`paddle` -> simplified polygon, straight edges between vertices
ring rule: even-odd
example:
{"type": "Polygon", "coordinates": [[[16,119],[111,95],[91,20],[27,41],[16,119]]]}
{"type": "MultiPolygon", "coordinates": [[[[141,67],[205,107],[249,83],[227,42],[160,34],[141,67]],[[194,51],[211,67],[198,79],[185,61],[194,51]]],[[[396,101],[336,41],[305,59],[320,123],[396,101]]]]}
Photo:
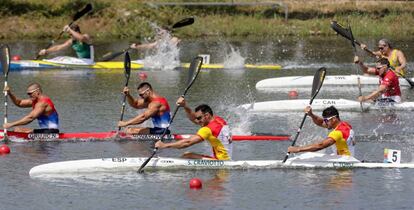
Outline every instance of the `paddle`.
{"type": "MultiPolygon", "coordinates": [[[[172,27],[167,29],[167,30],[171,30],[174,29],[179,28],[190,25],[194,23],[194,18],[190,17],[192,18],[185,18],[176,23],[172,25],[172,27]]],[[[112,60],[121,55],[125,52],[131,50],[131,47],[128,47],[128,48],[121,51],[110,53],[112,52],[107,53],[104,55],[102,57],[101,61],[108,61],[112,60]]]]}
{"type": "MultiPolygon", "coordinates": [[[[198,56],[193,59],[193,60],[190,65],[189,72],[188,70],[187,85],[181,97],[185,97],[186,94],[196,79],[201,69],[202,64],[203,62],[203,58],[198,56]]],[[[143,169],[154,156],[158,150],[159,149],[155,147],[152,154],[151,153],[150,157],[145,160],[138,170],[138,173],[142,173],[143,169]]],[[[160,139],[162,140],[166,134],[167,131],[169,127],[172,123],[180,106],[177,106],[170,120],[169,125],[164,131],[160,139]]]]}
{"type": "MultiPolygon", "coordinates": [[[[361,46],[361,43],[356,40],[355,40],[350,31],[346,29],[335,21],[332,21],[331,24],[331,28],[339,34],[345,38],[358,45],[359,46],[361,46]]],[[[403,78],[410,84],[411,88],[413,88],[414,86],[414,81],[413,81],[409,78],[395,71],[396,70],[391,69],[392,71],[403,78]]],[[[374,56],[376,56],[372,51],[366,48],[366,49],[363,50],[374,56]]]]}
{"type": "MultiPolygon", "coordinates": [[[[318,69],[315,74],[314,76],[312,88],[312,96],[310,100],[309,104],[310,106],[317,95],[319,91],[322,86],[326,73],[326,69],[327,68],[323,67],[319,69],[318,69]]],[[[300,125],[295,137],[291,145],[292,146],[294,146],[297,140],[305,121],[307,116],[307,113],[305,113],[305,114],[300,125]]],[[[288,158],[290,154],[288,151],[283,161],[284,164],[288,158]]]]}
{"type": "MultiPolygon", "coordinates": [[[[131,60],[128,52],[125,52],[124,63],[124,67],[125,73],[124,71],[125,77],[125,87],[129,87],[128,86],[131,70],[131,60]]],[[[124,94],[122,106],[121,113],[120,121],[124,120],[123,119],[124,114],[126,105],[126,99],[127,95],[125,94],[124,94]]],[[[118,131],[122,130],[121,129],[121,127],[118,127],[118,131]]]]}
{"type": "MultiPolygon", "coordinates": [[[[77,20],[92,10],[92,6],[90,3],[86,5],[82,10],[77,12],[73,17],[72,22],[69,23],[69,27],[70,26],[77,20]]],[[[58,35],[56,39],[52,40],[46,48],[43,49],[47,49],[49,48],[54,44],[55,40],[58,40],[63,35],[64,31],[61,31],[59,35],[58,35]]],[[[40,56],[38,53],[35,58],[35,60],[38,60],[40,56]]]]}
{"type": "MultiPolygon", "coordinates": [[[[356,70],[357,76],[357,80],[359,92],[359,96],[361,97],[362,96],[362,92],[360,79],[359,72],[359,68],[354,65],[356,70]]],[[[351,28],[350,24],[348,22],[348,29],[350,34],[351,40],[355,40],[354,39],[354,38],[351,28]]],[[[354,57],[357,55],[357,52],[355,44],[353,41],[351,41],[351,43],[353,47],[354,57]]],[[[360,100],[360,104],[361,112],[363,112],[364,111],[363,106],[362,100],[361,102],[360,100]]]]}
{"type": "MultiPolygon", "coordinates": [[[[3,45],[1,48],[1,57],[0,59],[4,75],[4,87],[8,86],[7,81],[8,83],[8,77],[10,62],[10,50],[8,46],[7,45],[3,45]]],[[[7,122],[8,100],[8,92],[6,91],[4,91],[4,104],[5,108],[4,113],[4,124],[8,123],[7,122]]],[[[6,142],[8,140],[7,135],[7,130],[8,129],[4,128],[4,134],[3,141],[5,141],[6,142]]]]}

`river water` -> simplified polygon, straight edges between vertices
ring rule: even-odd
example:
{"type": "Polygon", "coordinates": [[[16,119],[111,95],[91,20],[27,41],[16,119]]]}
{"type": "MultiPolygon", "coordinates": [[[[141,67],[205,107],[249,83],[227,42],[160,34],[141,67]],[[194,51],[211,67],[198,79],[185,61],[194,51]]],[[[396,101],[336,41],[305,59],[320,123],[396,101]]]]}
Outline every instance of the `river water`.
{"type": "MultiPolygon", "coordinates": [[[[2,201],[0,209],[245,209],[413,209],[414,170],[406,169],[309,170],[284,170],[163,171],[147,172],[143,174],[129,173],[101,174],[59,179],[31,179],[28,173],[31,168],[40,164],[58,161],[92,158],[132,156],[148,156],[152,150],[149,143],[135,142],[93,141],[63,142],[10,143],[11,154],[0,157],[0,165],[2,201]],[[188,186],[189,180],[195,177],[203,179],[202,190],[191,190],[188,186]]],[[[187,99],[192,107],[202,103],[210,104],[215,113],[228,120],[234,134],[266,133],[294,135],[299,125],[304,113],[282,113],[250,114],[237,109],[237,105],[258,101],[288,99],[287,90],[271,92],[255,91],[255,83],[266,78],[296,75],[313,75],[316,69],[323,66],[327,67],[329,75],[350,74],[356,72],[351,63],[353,52],[349,43],[339,37],[306,39],[284,38],[267,41],[184,40],[181,44],[180,60],[187,63],[197,54],[211,54],[211,63],[238,62],[242,59],[247,63],[280,63],[284,68],[280,71],[235,69],[202,71],[195,83],[188,93],[187,99]]],[[[27,83],[35,81],[41,84],[45,93],[54,100],[61,119],[61,130],[67,132],[115,130],[120,114],[124,76],[122,71],[51,70],[15,72],[9,73],[9,84],[17,96],[24,97],[27,83]]],[[[356,159],[382,162],[384,148],[398,149],[402,151],[402,162],[413,162],[413,137],[412,126],[413,112],[401,112],[389,113],[369,112],[365,113],[341,113],[341,119],[351,122],[357,135],[356,159]]],[[[159,94],[166,96],[172,106],[185,87],[187,70],[165,70],[153,69],[144,71],[148,76],[148,80],[159,94]]],[[[290,142],[244,142],[234,142],[233,159],[282,159],[290,142]]],[[[308,118],[297,143],[302,145],[322,139],[328,131],[315,127],[308,118]]],[[[328,90],[323,87],[317,98],[343,98],[356,100],[358,93],[356,88],[336,88],[328,90]]],[[[12,55],[18,54],[25,58],[31,58],[36,50],[45,44],[33,42],[17,43],[11,42],[12,55]]],[[[186,120],[184,112],[180,109],[171,127],[175,133],[195,133],[198,127],[186,120]]],[[[166,150],[159,152],[160,156],[177,157],[184,151],[209,152],[208,144],[203,143],[183,150],[166,150]]],[[[111,43],[96,44],[97,58],[108,51],[127,47],[128,41],[111,43]]],[[[9,107],[9,121],[19,119],[31,110],[18,109],[12,103],[9,107]]],[[[408,59],[412,56],[414,41],[401,41],[394,44],[405,51],[408,59]]],[[[130,85],[133,90],[140,81],[137,71],[133,70],[130,85]]],[[[414,91],[405,89],[403,99],[412,101],[414,91]]],[[[301,90],[298,98],[310,99],[310,91],[301,90]]],[[[132,117],[138,112],[127,107],[126,118],[132,117]]],[[[363,40],[371,47],[375,46],[375,40],[363,40]]],[[[365,55],[361,53],[368,62],[374,62],[365,55]]],[[[139,58],[138,54],[132,54],[133,59],[139,58]]],[[[370,90],[362,90],[366,95],[370,90]]],[[[36,123],[32,123],[30,127],[36,127],[36,123]]]]}

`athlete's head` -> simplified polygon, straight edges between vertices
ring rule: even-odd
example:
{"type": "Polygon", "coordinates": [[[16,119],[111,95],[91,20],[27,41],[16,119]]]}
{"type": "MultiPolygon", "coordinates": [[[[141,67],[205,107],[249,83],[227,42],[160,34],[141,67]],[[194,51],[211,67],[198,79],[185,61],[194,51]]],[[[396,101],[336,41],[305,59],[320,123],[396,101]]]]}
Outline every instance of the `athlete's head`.
{"type": "Polygon", "coordinates": [[[378,45],[378,49],[382,52],[384,52],[388,50],[393,49],[392,45],[390,41],[386,39],[381,39],[380,41],[379,39],[378,45]]]}
{"type": "Polygon", "coordinates": [[[340,120],[339,113],[337,109],[333,106],[331,106],[323,110],[322,115],[324,123],[328,126],[328,129],[332,129],[340,120]]]}
{"type": "Polygon", "coordinates": [[[380,59],[376,61],[376,70],[378,73],[378,75],[382,75],[387,71],[390,66],[390,64],[387,58],[380,58],[380,59]]]}
{"type": "Polygon", "coordinates": [[[197,123],[201,126],[206,126],[210,121],[213,116],[213,112],[210,106],[209,106],[205,104],[201,104],[195,108],[195,119],[197,123]]]}
{"type": "Polygon", "coordinates": [[[80,33],[81,33],[79,25],[75,24],[71,24],[73,25],[70,25],[70,29],[72,29],[72,30],[77,32],[80,33]]]}
{"type": "Polygon", "coordinates": [[[42,90],[40,84],[36,83],[30,83],[27,87],[27,91],[26,91],[28,96],[33,99],[36,99],[42,92],[42,90]]]}
{"type": "Polygon", "coordinates": [[[148,98],[148,97],[152,91],[152,86],[147,82],[143,82],[139,84],[137,88],[138,92],[138,94],[141,98],[145,99],[148,98]]]}

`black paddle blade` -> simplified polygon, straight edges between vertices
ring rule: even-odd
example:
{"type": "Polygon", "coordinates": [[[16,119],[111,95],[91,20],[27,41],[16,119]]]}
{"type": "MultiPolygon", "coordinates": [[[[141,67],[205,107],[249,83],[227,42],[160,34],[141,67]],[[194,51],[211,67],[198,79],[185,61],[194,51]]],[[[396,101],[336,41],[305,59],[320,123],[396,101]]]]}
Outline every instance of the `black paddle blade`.
{"type": "Polygon", "coordinates": [[[194,22],[194,18],[190,17],[192,18],[185,18],[176,23],[172,26],[173,29],[182,27],[193,24],[194,22]]]}
{"type": "MultiPolygon", "coordinates": [[[[124,62],[125,76],[127,80],[129,79],[131,71],[131,60],[129,54],[129,53],[127,50],[125,53],[124,62]]],[[[126,85],[127,87],[127,84],[126,85]]]]}
{"type": "Polygon", "coordinates": [[[101,61],[110,61],[123,54],[126,51],[118,51],[120,52],[109,53],[105,54],[102,58],[101,61]]]}
{"type": "Polygon", "coordinates": [[[10,50],[8,46],[9,45],[3,45],[1,48],[1,56],[0,60],[3,72],[5,77],[7,77],[9,71],[10,61],[10,50]]]}
{"type": "Polygon", "coordinates": [[[311,104],[314,98],[315,98],[322,86],[326,75],[326,69],[327,68],[323,67],[319,69],[315,72],[315,73],[312,86],[312,98],[310,104],[311,104]]]}
{"type": "Polygon", "coordinates": [[[342,36],[346,38],[351,41],[355,41],[349,30],[348,30],[344,27],[335,21],[332,21],[331,24],[331,28],[336,32],[342,36]]]}
{"type": "Polygon", "coordinates": [[[90,3],[88,4],[80,11],[79,11],[74,15],[73,20],[74,21],[78,20],[81,17],[92,10],[92,6],[90,3]]]}
{"type": "Polygon", "coordinates": [[[352,47],[353,45],[354,50],[356,50],[355,46],[355,42],[351,40],[356,40],[354,38],[350,24],[348,24],[348,30],[350,35],[351,41],[352,47]]]}
{"type": "Polygon", "coordinates": [[[201,69],[203,62],[203,58],[199,56],[198,56],[194,58],[190,65],[188,74],[187,83],[187,87],[185,90],[183,95],[185,95],[188,90],[192,85],[196,79],[201,69]]]}

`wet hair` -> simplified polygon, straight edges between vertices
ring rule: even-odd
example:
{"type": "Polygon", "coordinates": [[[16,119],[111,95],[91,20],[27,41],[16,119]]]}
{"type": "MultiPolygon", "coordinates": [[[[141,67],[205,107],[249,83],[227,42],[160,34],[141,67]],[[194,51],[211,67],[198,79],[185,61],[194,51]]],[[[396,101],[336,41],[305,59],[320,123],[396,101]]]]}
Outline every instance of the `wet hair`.
{"type": "Polygon", "coordinates": [[[212,115],[213,115],[213,111],[212,111],[211,107],[205,104],[202,104],[200,105],[195,108],[195,112],[201,111],[203,113],[208,113],[212,115]]]}
{"type": "Polygon", "coordinates": [[[340,120],[339,116],[339,112],[338,111],[334,106],[330,106],[330,107],[325,108],[322,113],[322,117],[327,118],[334,116],[335,116],[340,120]]]}
{"type": "Polygon", "coordinates": [[[389,45],[387,46],[391,49],[393,49],[391,42],[387,39],[384,38],[384,39],[379,40],[379,42],[383,42],[387,45],[389,45]]]}
{"type": "Polygon", "coordinates": [[[31,87],[34,87],[36,90],[38,88],[41,92],[42,90],[40,84],[35,82],[31,82],[33,83],[29,83],[27,87],[27,89],[31,87]]]}
{"type": "Polygon", "coordinates": [[[152,86],[147,82],[143,82],[139,84],[137,88],[138,89],[140,89],[144,87],[149,88],[151,90],[152,90],[152,86]]]}
{"type": "Polygon", "coordinates": [[[79,33],[81,33],[79,25],[75,24],[71,24],[73,25],[70,25],[70,28],[75,31],[79,33]]]}
{"type": "Polygon", "coordinates": [[[380,63],[382,65],[387,65],[387,67],[390,67],[390,64],[388,59],[384,57],[382,58],[381,58],[376,61],[376,63],[380,63]]]}

